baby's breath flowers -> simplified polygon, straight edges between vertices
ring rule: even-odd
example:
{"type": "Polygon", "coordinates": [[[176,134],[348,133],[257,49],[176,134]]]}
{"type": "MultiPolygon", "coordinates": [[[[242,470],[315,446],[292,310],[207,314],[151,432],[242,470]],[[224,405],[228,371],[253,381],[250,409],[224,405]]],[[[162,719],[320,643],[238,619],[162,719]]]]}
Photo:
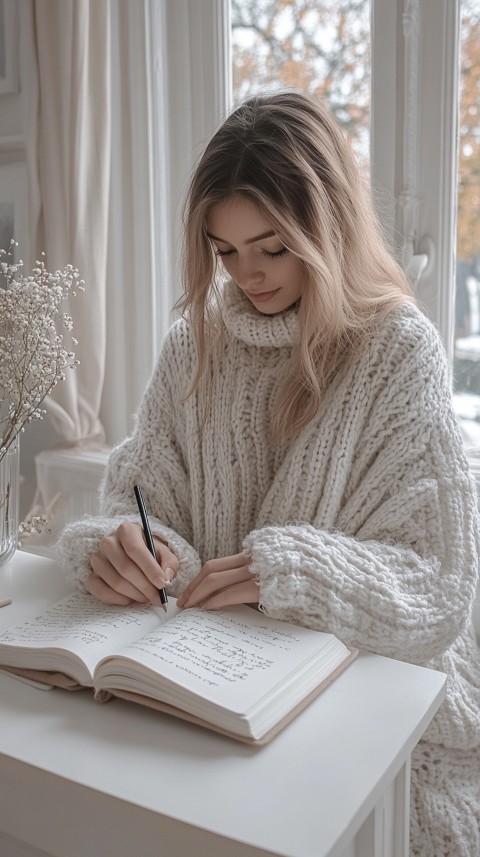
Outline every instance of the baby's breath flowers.
{"type": "MultiPolygon", "coordinates": [[[[65,378],[65,370],[79,365],[74,353],[65,347],[63,334],[57,330],[62,327],[68,331],[72,331],[73,323],[71,317],[60,309],[62,304],[69,296],[84,290],[84,281],[80,279],[78,270],[71,265],[51,273],[47,271],[43,260],[36,262],[31,274],[27,275],[20,273],[24,262],[13,263],[13,247],[18,246],[13,239],[8,250],[0,250],[0,271],[3,281],[0,285],[0,462],[6,454],[8,449],[20,432],[24,431],[25,425],[44,416],[46,412],[39,407],[57,383],[65,378]]],[[[75,346],[78,341],[72,338],[72,342],[75,346]]]]}
{"type": "Polygon", "coordinates": [[[18,530],[18,543],[20,547],[23,543],[23,541],[35,534],[47,534],[51,532],[48,527],[49,521],[47,515],[33,515],[26,518],[24,521],[20,522],[18,530]]]}

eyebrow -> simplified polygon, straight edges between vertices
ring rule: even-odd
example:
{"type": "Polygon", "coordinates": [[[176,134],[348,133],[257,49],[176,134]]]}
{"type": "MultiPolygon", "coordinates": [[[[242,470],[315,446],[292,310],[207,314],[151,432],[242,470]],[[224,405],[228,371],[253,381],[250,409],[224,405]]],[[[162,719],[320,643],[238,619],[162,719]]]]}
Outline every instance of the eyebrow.
{"type": "MultiPolygon", "coordinates": [[[[272,230],[270,230],[248,239],[244,242],[244,245],[248,245],[257,241],[267,238],[275,236],[276,233],[272,230]]],[[[224,239],[218,237],[208,232],[207,231],[207,236],[211,239],[227,244],[230,243],[224,239]]]]}

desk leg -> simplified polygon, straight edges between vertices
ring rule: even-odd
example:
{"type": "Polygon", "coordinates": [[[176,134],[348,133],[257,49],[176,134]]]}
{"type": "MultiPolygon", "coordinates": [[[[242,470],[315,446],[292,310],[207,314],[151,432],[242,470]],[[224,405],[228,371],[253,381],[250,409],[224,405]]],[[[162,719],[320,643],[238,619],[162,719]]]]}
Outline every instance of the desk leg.
{"type": "Polygon", "coordinates": [[[410,819],[410,791],[411,769],[410,756],[400,771],[395,781],[395,813],[394,836],[393,857],[408,857],[409,853],[410,819]]]}
{"type": "Polygon", "coordinates": [[[409,815],[410,793],[410,759],[408,759],[399,772],[396,778],[386,790],[360,829],[355,838],[354,857],[408,857],[409,849],[409,815]]]}

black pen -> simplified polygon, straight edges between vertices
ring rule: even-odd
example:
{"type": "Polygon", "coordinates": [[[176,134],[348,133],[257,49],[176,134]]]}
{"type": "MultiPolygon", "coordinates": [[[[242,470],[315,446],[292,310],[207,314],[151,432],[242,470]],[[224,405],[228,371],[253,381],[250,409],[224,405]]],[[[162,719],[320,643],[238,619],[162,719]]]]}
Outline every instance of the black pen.
{"type": "MultiPolygon", "coordinates": [[[[136,499],[142,522],[143,530],[147,547],[154,558],[156,559],[156,552],[150,527],[142,492],[140,486],[136,485],[134,487],[134,491],[136,499]]],[[[165,588],[159,588],[159,593],[162,606],[165,612],[167,612],[167,608],[168,600],[165,588]]]]}

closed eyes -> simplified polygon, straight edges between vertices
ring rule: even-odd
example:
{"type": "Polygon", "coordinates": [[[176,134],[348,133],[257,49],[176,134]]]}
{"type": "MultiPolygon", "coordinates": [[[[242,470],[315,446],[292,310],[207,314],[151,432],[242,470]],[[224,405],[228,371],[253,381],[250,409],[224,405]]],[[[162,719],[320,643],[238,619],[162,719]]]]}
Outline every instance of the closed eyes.
{"type": "MultiPolygon", "coordinates": [[[[262,249],[261,254],[270,258],[277,258],[282,256],[288,252],[288,248],[284,247],[279,250],[274,252],[270,252],[266,250],[262,249]]],[[[217,248],[215,250],[215,255],[219,257],[227,257],[232,255],[235,251],[233,248],[227,251],[223,251],[217,248]]]]}
{"type": "Polygon", "coordinates": [[[271,258],[277,258],[281,256],[282,256],[288,252],[288,248],[284,247],[279,250],[274,252],[269,252],[265,250],[261,250],[261,253],[271,258]]]}

